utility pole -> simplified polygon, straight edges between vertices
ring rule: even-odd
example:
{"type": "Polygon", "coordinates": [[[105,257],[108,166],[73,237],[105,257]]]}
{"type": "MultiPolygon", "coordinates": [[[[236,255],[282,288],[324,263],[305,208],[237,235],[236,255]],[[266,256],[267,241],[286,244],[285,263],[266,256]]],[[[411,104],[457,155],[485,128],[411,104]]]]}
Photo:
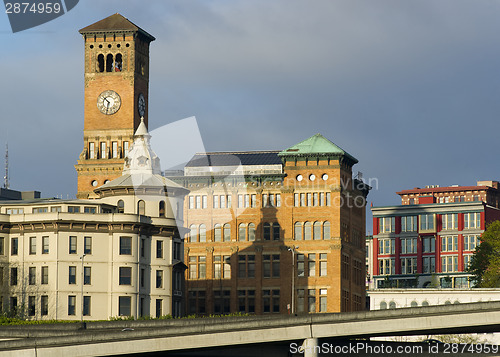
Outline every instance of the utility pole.
{"type": "Polygon", "coordinates": [[[82,270],[81,277],[82,275],[81,284],[81,300],[82,298],[81,305],[81,322],[83,327],[84,306],[84,257],[86,256],[85,252],[80,258],[82,261],[82,270]]]}

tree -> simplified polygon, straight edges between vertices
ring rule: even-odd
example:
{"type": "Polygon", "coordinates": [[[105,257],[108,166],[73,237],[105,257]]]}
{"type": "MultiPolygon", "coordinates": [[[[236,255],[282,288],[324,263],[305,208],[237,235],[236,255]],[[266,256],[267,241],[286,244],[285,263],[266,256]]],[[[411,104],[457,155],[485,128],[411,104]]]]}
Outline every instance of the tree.
{"type": "Polygon", "coordinates": [[[472,279],[476,287],[485,288],[491,288],[500,287],[500,221],[495,221],[490,224],[482,235],[480,244],[476,248],[475,253],[472,258],[467,272],[474,274],[472,279]]]}

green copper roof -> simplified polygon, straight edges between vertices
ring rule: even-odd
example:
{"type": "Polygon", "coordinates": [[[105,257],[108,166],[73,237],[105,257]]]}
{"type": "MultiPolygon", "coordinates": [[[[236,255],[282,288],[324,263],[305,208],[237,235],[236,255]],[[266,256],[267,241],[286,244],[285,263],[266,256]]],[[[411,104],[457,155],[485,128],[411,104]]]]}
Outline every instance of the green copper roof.
{"type": "Polygon", "coordinates": [[[338,146],[318,133],[307,139],[291,147],[280,152],[278,155],[282,157],[301,156],[343,156],[353,161],[353,164],[359,161],[338,146]]]}

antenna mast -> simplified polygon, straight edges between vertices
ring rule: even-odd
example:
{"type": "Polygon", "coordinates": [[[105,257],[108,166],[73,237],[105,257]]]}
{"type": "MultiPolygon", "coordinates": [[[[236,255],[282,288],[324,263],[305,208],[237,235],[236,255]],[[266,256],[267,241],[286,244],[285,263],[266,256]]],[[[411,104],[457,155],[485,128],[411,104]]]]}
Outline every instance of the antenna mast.
{"type": "Polygon", "coordinates": [[[5,169],[4,184],[4,188],[9,189],[10,186],[9,181],[8,164],[8,144],[6,144],[5,162],[5,169]]]}

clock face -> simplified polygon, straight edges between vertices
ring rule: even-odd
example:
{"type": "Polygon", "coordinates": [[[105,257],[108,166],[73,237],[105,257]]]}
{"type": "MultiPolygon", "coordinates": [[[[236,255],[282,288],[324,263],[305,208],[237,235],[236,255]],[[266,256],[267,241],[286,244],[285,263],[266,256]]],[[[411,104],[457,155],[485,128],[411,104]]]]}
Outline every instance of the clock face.
{"type": "Polygon", "coordinates": [[[97,102],[97,106],[100,111],[104,114],[109,115],[116,113],[120,109],[121,103],[121,99],[119,94],[112,90],[108,90],[101,93],[98,97],[97,102]]]}
{"type": "Polygon", "coordinates": [[[146,104],[144,96],[142,93],[140,93],[138,99],[138,111],[140,116],[143,117],[145,113],[146,104]]]}

